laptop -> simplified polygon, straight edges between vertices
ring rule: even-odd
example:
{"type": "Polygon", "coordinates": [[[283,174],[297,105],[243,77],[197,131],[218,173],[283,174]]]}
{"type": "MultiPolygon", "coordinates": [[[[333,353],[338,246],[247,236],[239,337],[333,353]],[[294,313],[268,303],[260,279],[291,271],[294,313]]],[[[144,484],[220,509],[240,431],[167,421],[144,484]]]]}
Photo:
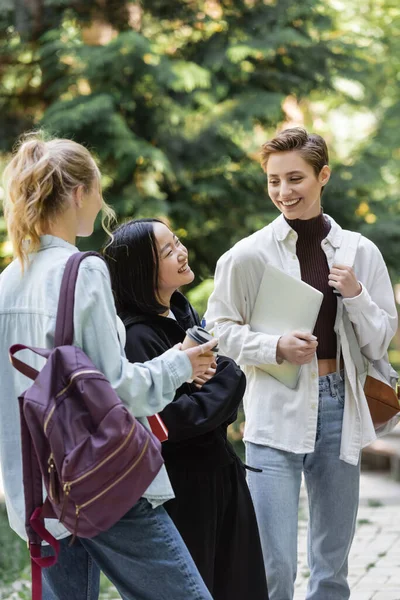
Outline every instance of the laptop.
{"type": "MultiPolygon", "coordinates": [[[[267,264],[263,276],[250,321],[250,327],[254,331],[270,334],[285,334],[295,330],[307,333],[313,333],[323,298],[322,293],[306,283],[287,274],[274,266],[267,264]]],[[[292,364],[286,361],[279,365],[256,365],[261,369],[291,389],[296,389],[300,376],[301,366],[292,364]]]]}

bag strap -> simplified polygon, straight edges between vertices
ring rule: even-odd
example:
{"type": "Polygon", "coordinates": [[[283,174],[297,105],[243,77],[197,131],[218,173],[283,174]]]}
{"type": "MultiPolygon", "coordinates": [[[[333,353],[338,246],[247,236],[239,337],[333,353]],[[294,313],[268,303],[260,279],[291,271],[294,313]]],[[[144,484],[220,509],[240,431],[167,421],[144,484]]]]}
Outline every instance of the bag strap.
{"type": "MultiPolygon", "coordinates": [[[[338,300],[338,312],[339,322],[342,320],[347,339],[349,344],[350,354],[360,377],[365,371],[365,363],[355,334],[354,329],[343,304],[343,300],[339,295],[338,300]]],[[[361,238],[361,234],[343,229],[343,235],[341,244],[335,254],[335,264],[353,267],[359,243],[361,238]]],[[[340,366],[341,341],[339,331],[337,331],[337,373],[339,376],[340,366]]]]}
{"type": "MultiPolygon", "coordinates": [[[[343,316],[342,314],[343,324],[344,328],[349,345],[350,354],[355,365],[359,377],[366,373],[366,363],[361,352],[357,338],[355,333],[354,328],[348,316],[346,311],[343,310],[343,316]]],[[[341,298],[339,302],[343,302],[341,298]]]]}
{"type": "MultiPolygon", "coordinates": [[[[42,568],[52,566],[57,562],[59,551],[59,543],[46,529],[43,521],[47,503],[43,504],[43,487],[42,475],[36,452],[24,412],[24,395],[19,398],[21,430],[22,460],[25,503],[25,526],[28,538],[31,561],[32,585],[32,600],[42,600],[42,568]],[[41,541],[47,541],[54,550],[54,555],[49,557],[41,557],[41,541]]],[[[101,256],[96,252],[74,253],[67,261],[61,285],[57,313],[55,337],[55,347],[62,345],[71,345],[73,341],[73,319],[76,281],[80,263],[89,255],[101,256]]],[[[26,346],[22,344],[15,344],[9,348],[10,361],[17,370],[31,379],[35,380],[38,374],[37,370],[15,357],[16,352],[28,349],[45,358],[50,355],[51,350],[26,346]]]]}
{"type": "Polygon", "coordinates": [[[52,566],[57,562],[59,551],[59,542],[45,529],[42,518],[42,505],[43,501],[42,482],[42,476],[29,428],[23,410],[24,402],[24,398],[22,395],[19,400],[21,431],[22,461],[23,471],[23,482],[25,502],[25,526],[28,538],[28,543],[31,561],[32,593],[32,600],[42,600],[42,568],[52,566]],[[47,557],[41,557],[41,544],[42,540],[46,541],[54,548],[54,555],[47,557]]]}
{"type": "Polygon", "coordinates": [[[342,241],[340,247],[336,250],[335,257],[335,264],[348,266],[353,268],[360,239],[361,239],[361,234],[359,233],[346,230],[343,230],[343,234],[342,241]]]}
{"type": "Polygon", "coordinates": [[[74,325],[73,321],[75,298],[75,288],[80,264],[87,256],[96,256],[104,260],[104,258],[98,253],[91,250],[86,252],[78,252],[71,255],[66,264],[61,285],[57,313],[54,346],[72,345],[74,334],[74,325]]]}
{"type": "MultiPolygon", "coordinates": [[[[94,255],[104,260],[100,254],[92,251],[86,252],[78,252],[71,255],[66,264],[61,285],[57,313],[54,347],[65,345],[72,345],[74,332],[73,322],[75,298],[75,287],[80,263],[88,256],[94,255]]],[[[15,357],[16,353],[22,350],[30,350],[47,359],[52,351],[49,349],[39,348],[28,346],[21,344],[13,344],[9,350],[9,357],[12,364],[19,372],[33,380],[37,377],[38,371],[15,357]]]]}
{"type": "Polygon", "coordinates": [[[44,527],[42,515],[42,507],[37,507],[30,518],[30,524],[41,540],[48,542],[52,547],[55,555],[43,557],[41,555],[41,544],[29,542],[29,546],[31,562],[32,594],[32,600],[42,600],[42,568],[52,567],[57,562],[60,549],[60,544],[44,527]]]}
{"type": "Polygon", "coordinates": [[[32,527],[30,521],[32,515],[37,507],[43,506],[42,476],[29,428],[24,413],[24,397],[20,396],[19,401],[21,432],[21,442],[23,475],[23,483],[25,502],[25,527],[29,542],[33,544],[41,544],[41,539],[32,527]]]}
{"type": "Polygon", "coordinates": [[[50,349],[38,348],[22,345],[24,344],[13,344],[9,349],[9,355],[10,361],[15,368],[24,375],[30,378],[30,379],[35,380],[39,372],[35,369],[14,356],[18,352],[22,350],[30,350],[39,355],[47,359],[52,351],[50,349]]]}

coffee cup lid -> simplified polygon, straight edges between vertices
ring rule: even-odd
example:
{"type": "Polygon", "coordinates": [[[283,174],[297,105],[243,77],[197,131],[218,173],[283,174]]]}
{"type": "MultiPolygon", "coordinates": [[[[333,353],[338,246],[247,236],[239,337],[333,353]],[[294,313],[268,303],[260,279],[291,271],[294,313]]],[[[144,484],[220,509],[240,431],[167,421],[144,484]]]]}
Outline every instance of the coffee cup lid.
{"type": "MultiPolygon", "coordinates": [[[[208,331],[201,327],[197,325],[190,328],[186,331],[187,335],[199,344],[203,344],[213,339],[213,337],[208,331]]],[[[218,347],[216,346],[211,350],[214,352],[218,352],[218,347]]]]}

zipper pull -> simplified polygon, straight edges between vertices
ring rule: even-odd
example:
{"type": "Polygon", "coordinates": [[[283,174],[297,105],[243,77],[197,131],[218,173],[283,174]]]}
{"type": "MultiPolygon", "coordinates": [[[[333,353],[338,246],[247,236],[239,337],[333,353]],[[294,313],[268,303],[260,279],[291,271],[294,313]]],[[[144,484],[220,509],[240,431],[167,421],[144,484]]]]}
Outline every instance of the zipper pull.
{"type": "Polygon", "coordinates": [[[62,522],[65,516],[67,505],[69,499],[69,495],[71,487],[71,484],[67,482],[68,483],[65,483],[63,487],[64,495],[63,504],[61,514],[58,522],[62,522]]]}
{"type": "Polygon", "coordinates": [[[57,504],[59,504],[59,497],[57,487],[57,475],[56,466],[54,460],[53,454],[51,454],[48,460],[49,486],[49,493],[51,500],[57,504]]]}
{"type": "Polygon", "coordinates": [[[79,520],[80,512],[80,506],[76,505],[76,511],[75,509],[76,516],[74,530],[73,535],[68,545],[68,547],[71,547],[73,544],[77,536],[78,520],[79,520]]]}

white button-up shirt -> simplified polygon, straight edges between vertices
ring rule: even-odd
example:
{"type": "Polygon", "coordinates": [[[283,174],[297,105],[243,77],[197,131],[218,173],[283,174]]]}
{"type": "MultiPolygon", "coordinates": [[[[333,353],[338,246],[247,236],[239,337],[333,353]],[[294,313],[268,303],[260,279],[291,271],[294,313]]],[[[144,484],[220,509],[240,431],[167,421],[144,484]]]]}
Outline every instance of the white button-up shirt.
{"type": "MultiPolygon", "coordinates": [[[[246,420],[244,440],[296,453],[306,453],[314,451],[318,412],[318,367],[317,358],[302,367],[297,390],[290,389],[256,366],[264,364],[276,364],[277,344],[280,336],[252,331],[249,324],[266,263],[270,264],[301,280],[300,266],[296,253],[297,234],[281,215],[269,225],[239,242],[218,261],[215,276],[215,288],[210,298],[206,315],[207,326],[219,339],[220,351],[238,362],[245,371],[248,381],[244,402],[246,420]]],[[[343,300],[364,355],[372,361],[383,358],[397,327],[397,314],[392,286],[380,251],[369,239],[361,237],[354,266],[355,275],[362,285],[362,292],[356,297],[343,300]]],[[[346,378],[346,397],[340,458],[351,464],[358,464],[360,449],[377,438],[360,383],[357,378],[342,323],[337,322],[342,348],[346,378]]],[[[340,247],[343,235],[342,228],[329,217],[332,229],[321,244],[330,269],[333,265],[336,250],[340,247]]]]}
{"type": "MultiPolygon", "coordinates": [[[[22,277],[19,261],[12,262],[0,276],[0,347],[1,351],[0,370],[0,458],[6,504],[10,525],[21,537],[26,539],[18,396],[32,384],[31,380],[18,372],[9,361],[8,348],[15,343],[47,348],[54,347],[55,323],[60,287],[65,265],[70,255],[78,251],[76,247],[59,238],[46,235],[41,238],[41,247],[22,277]]],[[[135,417],[148,427],[147,417],[161,411],[174,397],[176,389],[190,377],[192,369],[188,357],[182,352],[172,349],[160,357],[143,364],[130,364],[124,355],[125,329],[120,321],[120,340],[117,333],[117,318],[107,265],[97,257],[88,257],[80,266],[76,286],[74,313],[74,344],[84,350],[98,369],[104,373],[119,396],[135,417]]],[[[175,496],[164,465],[144,495],[154,507],[175,496]]],[[[56,520],[48,520],[45,525],[55,537],[61,538],[71,534],[56,520]]],[[[24,351],[17,356],[35,368],[40,368],[44,360],[30,352],[24,351]]]]}

